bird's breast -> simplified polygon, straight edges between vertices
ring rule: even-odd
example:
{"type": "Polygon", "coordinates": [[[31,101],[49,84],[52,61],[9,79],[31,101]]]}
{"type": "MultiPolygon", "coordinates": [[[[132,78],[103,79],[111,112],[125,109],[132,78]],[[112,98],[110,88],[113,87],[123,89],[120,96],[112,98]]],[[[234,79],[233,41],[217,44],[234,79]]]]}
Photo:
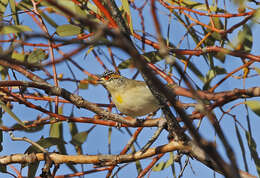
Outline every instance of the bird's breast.
{"type": "Polygon", "coordinates": [[[126,89],[116,93],[117,94],[110,94],[112,95],[112,99],[116,106],[119,111],[127,115],[134,117],[138,116],[142,116],[155,111],[158,110],[159,106],[157,101],[153,95],[152,94],[148,87],[144,86],[146,87],[140,86],[142,87],[134,87],[130,89],[126,89]]]}

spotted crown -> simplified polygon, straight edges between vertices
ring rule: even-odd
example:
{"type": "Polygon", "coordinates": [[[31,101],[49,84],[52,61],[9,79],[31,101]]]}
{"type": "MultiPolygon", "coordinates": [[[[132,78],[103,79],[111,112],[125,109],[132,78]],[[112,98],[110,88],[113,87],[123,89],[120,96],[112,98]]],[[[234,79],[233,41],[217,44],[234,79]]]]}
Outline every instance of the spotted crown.
{"type": "Polygon", "coordinates": [[[105,79],[108,80],[116,78],[119,78],[120,76],[121,75],[117,72],[110,70],[106,70],[100,77],[105,79]]]}

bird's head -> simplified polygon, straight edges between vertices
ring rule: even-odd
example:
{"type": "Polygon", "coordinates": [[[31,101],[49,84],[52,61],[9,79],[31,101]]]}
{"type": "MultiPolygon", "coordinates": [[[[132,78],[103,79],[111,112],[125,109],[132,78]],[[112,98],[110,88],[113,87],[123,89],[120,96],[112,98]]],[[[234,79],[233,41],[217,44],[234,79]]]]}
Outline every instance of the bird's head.
{"type": "Polygon", "coordinates": [[[121,86],[122,84],[122,82],[124,82],[126,78],[120,75],[118,72],[108,70],[106,71],[101,75],[99,77],[98,83],[101,84],[110,91],[121,86]]]}

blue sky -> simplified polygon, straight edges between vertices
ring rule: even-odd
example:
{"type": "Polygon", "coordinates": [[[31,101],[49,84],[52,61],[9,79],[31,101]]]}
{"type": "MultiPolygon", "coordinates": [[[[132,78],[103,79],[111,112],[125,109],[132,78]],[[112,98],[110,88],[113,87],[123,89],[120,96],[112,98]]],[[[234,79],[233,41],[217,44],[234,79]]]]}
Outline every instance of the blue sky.
{"type": "MultiPolygon", "coordinates": [[[[108,127],[102,126],[97,126],[89,135],[86,142],[82,145],[84,154],[108,154],[108,127]]],[[[234,121],[230,116],[225,115],[220,124],[237,157],[238,164],[240,169],[244,170],[244,167],[241,152],[235,132],[234,121]]],[[[79,94],[89,101],[101,103],[109,103],[107,93],[103,87],[90,85],[87,90],[80,90],[79,94]]],[[[87,50],[73,57],[84,69],[94,74],[100,74],[105,70],[97,63],[92,54],[86,55],[87,50]]],[[[183,177],[206,177],[213,176],[214,172],[195,160],[190,159],[191,167],[189,164],[184,172],[183,177]]],[[[119,130],[113,127],[111,146],[112,154],[118,154],[130,138],[123,127],[119,130]]],[[[8,155],[16,153],[23,153],[30,146],[28,143],[11,141],[8,133],[4,133],[4,138],[2,155],[8,155]]],[[[206,118],[204,118],[199,132],[206,138],[212,141],[217,140],[218,146],[218,150],[226,160],[225,152],[218,138],[215,137],[215,133],[213,128],[206,118]]],[[[18,117],[24,120],[35,120],[39,112],[29,109],[22,105],[14,104],[14,111],[18,117]]],[[[170,41],[176,45],[182,38],[186,31],[182,26],[176,23],[176,19],[172,19],[170,41]]],[[[14,131],[15,136],[21,137],[25,136],[35,141],[39,140],[42,136],[49,137],[49,125],[46,125],[42,131],[34,133],[29,133],[14,131]]],[[[240,59],[233,57],[227,55],[225,63],[221,63],[216,59],[214,64],[224,67],[229,72],[241,65],[240,59]]],[[[243,88],[243,80],[232,78],[223,83],[216,91],[220,91],[231,90],[235,88],[243,88]]],[[[253,35],[253,43],[252,54],[259,55],[260,48],[259,35],[259,25],[255,25],[252,29],[253,35]]],[[[246,111],[244,106],[240,105],[230,112],[236,115],[240,123],[247,129],[246,115],[246,111]]],[[[260,122],[259,117],[249,110],[249,115],[254,138],[259,138],[260,136],[258,129],[260,122]]],[[[148,33],[155,34],[149,7],[148,5],[144,10],[145,26],[148,33]]],[[[158,12],[163,34],[165,37],[169,19],[165,18],[168,11],[159,6],[158,12]]],[[[66,147],[69,154],[76,154],[75,150],[69,142],[71,138],[69,131],[68,123],[64,122],[63,127],[64,138],[67,143],[66,147]]],[[[135,164],[131,163],[119,172],[118,177],[136,177],[136,171],[135,164]]],[[[146,143],[156,130],[155,128],[145,128],[137,140],[141,146],[146,143]]],[[[250,155],[243,130],[240,129],[246,149],[246,155],[249,166],[250,174],[257,175],[255,167],[250,155]]],[[[209,68],[202,57],[192,57],[191,61],[195,64],[199,66],[201,71],[206,74],[209,68]]],[[[160,172],[151,172],[150,177],[172,177],[171,169],[169,168],[160,172]]],[[[81,116],[92,117],[93,113],[87,110],[74,108],[74,116],[80,117],[81,116]]],[[[61,64],[56,66],[58,74],[64,74],[64,77],[72,77],[65,64],[61,64]]],[[[167,133],[164,131],[153,145],[153,147],[167,143],[167,133]]],[[[246,88],[254,86],[259,86],[259,77],[254,77],[246,80],[246,88]]],[[[32,28],[36,25],[29,19],[27,15],[21,15],[20,20],[22,24],[27,25],[32,28]]],[[[184,39],[179,48],[190,49],[194,49],[194,44],[191,40],[184,39]]],[[[75,84],[68,82],[60,82],[60,86],[72,92],[76,89],[75,84]]],[[[140,19],[136,12],[132,16],[135,30],[140,30],[140,19]]],[[[3,119],[4,125],[10,126],[16,122],[6,114],[4,114],[3,119]]],[[[129,78],[133,76],[136,70],[134,69],[125,69],[120,72],[129,78]]],[[[125,60],[130,57],[121,51],[113,48],[113,52],[121,58],[125,60]]],[[[71,173],[66,165],[61,165],[57,175],[71,173]]],[[[86,131],[93,125],[91,124],[77,124],[79,131],[86,131]]],[[[87,76],[72,66],[72,69],[80,80],[88,77],[87,76]]],[[[54,16],[58,25],[67,24],[66,19],[60,16],[54,16]]],[[[72,106],[70,105],[65,105],[63,111],[65,115],[70,115],[72,106]]],[[[100,178],[105,176],[106,172],[87,175],[84,177],[93,177],[100,178]]],[[[195,83],[202,87],[203,83],[190,72],[188,74],[193,78],[195,83]]],[[[151,162],[152,158],[141,160],[143,169],[151,162]]],[[[236,13],[234,6],[227,0],[229,12],[236,13]]],[[[226,110],[235,104],[233,103],[243,102],[243,99],[226,105],[222,108],[226,110]]],[[[104,56],[100,55],[108,68],[113,69],[111,64],[106,60],[104,56]]],[[[228,21],[229,27],[242,19],[240,18],[228,21]]],[[[60,48],[67,52],[73,49],[70,45],[60,48]]],[[[212,85],[217,82],[225,75],[220,75],[213,80],[212,85]]],[[[85,170],[92,169],[93,165],[84,165],[85,170]]],[[[159,67],[164,68],[164,61],[157,63],[159,67]]],[[[17,74],[18,80],[26,80],[23,76],[17,74]]],[[[238,31],[229,35],[230,39],[234,38],[238,31]]],[[[220,118],[221,114],[217,108],[216,111],[217,118],[220,118]]],[[[54,32],[54,28],[47,24],[49,31],[54,32]]],[[[175,164],[176,171],[179,172],[180,168],[178,164],[175,164]]],[[[159,160],[164,161],[168,160],[168,155],[159,160]]],[[[185,102],[189,102],[191,100],[184,98],[180,98],[185,102]]],[[[0,177],[8,177],[8,175],[0,173],[0,177]]],[[[105,51],[105,55],[109,56],[105,48],[99,48],[105,51]]],[[[155,50],[150,47],[146,47],[147,51],[155,50]]],[[[22,172],[25,176],[27,171],[25,167],[22,172]]],[[[185,155],[182,159],[183,166],[186,158],[185,155]]],[[[260,140],[255,139],[258,146],[260,144],[260,140]]],[[[55,57],[60,58],[59,54],[55,53],[55,57]]],[[[129,128],[133,133],[136,128],[129,128]]],[[[57,150],[54,146],[49,151],[57,150]]],[[[252,64],[256,67],[260,67],[259,64],[252,64]]],[[[141,45],[136,38],[134,41],[141,45]]],[[[76,165],[80,172],[80,165],[76,165]]],[[[260,151],[259,146],[257,148],[258,154],[260,151]]],[[[236,75],[242,74],[240,70],[236,75]]],[[[218,173],[216,177],[222,177],[218,173]]],[[[139,74],[138,79],[142,80],[139,74]]],[[[121,62],[117,60],[117,65],[121,62]]],[[[259,98],[254,98],[254,100],[259,100],[259,98]]],[[[52,71],[50,67],[47,70],[52,71]]],[[[33,102],[41,104],[41,102],[33,102]]],[[[114,108],[113,112],[117,112],[114,108]]],[[[20,168],[16,164],[15,167],[20,168]]]]}

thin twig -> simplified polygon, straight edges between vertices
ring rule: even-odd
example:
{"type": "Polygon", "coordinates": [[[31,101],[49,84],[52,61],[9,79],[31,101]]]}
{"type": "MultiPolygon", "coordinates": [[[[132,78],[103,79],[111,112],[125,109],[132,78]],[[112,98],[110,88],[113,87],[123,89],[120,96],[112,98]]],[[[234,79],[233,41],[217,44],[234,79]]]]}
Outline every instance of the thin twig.
{"type": "Polygon", "coordinates": [[[48,153],[47,152],[42,146],[35,142],[25,137],[15,137],[12,131],[9,131],[9,134],[12,140],[15,141],[24,141],[29,143],[34,146],[40,150],[44,153],[48,153]]]}

